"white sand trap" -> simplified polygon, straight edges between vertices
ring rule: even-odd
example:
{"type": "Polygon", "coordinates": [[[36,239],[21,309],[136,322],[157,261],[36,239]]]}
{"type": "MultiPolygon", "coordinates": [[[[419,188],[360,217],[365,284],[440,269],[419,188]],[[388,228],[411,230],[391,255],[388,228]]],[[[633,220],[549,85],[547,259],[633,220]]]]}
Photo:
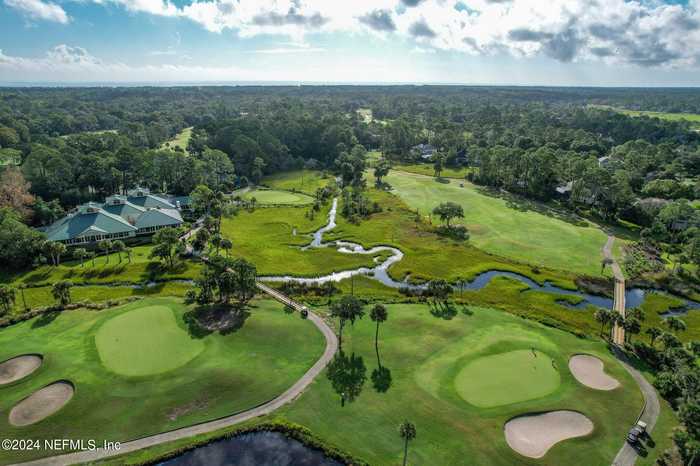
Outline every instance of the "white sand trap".
{"type": "Polygon", "coordinates": [[[520,416],[512,419],[506,423],[504,428],[506,440],[509,446],[521,455],[533,458],[542,458],[552,446],[561,441],[590,434],[594,427],[592,421],[582,414],[574,411],[561,410],[538,414],[520,416]]]}
{"type": "Polygon", "coordinates": [[[604,372],[604,363],[599,358],[589,355],[581,354],[570,357],[569,364],[569,369],[577,380],[582,384],[588,387],[598,390],[612,390],[620,386],[620,382],[604,372]]]}
{"type": "Polygon", "coordinates": [[[0,385],[3,385],[11,383],[26,377],[40,367],[42,363],[42,356],[32,354],[26,355],[18,356],[0,363],[0,385]]]}
{"type": "Polygon", "coordinates": [[[74,387],[70,382],[60,381],[51,384],[35,392],[14,406],[10,412],[9,417],[9,422],[15,426],[24,426],[36,423],[42,420],[61,409],[72,397],[74,393],[74,387]]]}

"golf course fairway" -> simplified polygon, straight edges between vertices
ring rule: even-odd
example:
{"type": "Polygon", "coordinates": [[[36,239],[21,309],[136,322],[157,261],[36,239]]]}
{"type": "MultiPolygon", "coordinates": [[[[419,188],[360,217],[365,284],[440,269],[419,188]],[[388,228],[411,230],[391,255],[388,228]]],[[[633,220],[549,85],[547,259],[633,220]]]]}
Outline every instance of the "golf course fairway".
{"type": "MultiPolygon", "coordinates": [[[[459,221],[469,229],[469,243],[488,252],[535,265],[593,275],[600,275],[601,250],[608,236],[596,226],[582,221],[575,222],[540,204],[531,201],[519,200],[518,204],[511,200],[484,194],[479,187],[465,181],[445,179],[439,182],[433,177],[396,171],[392,171],[385,179],[399,196],[411,207],[426,215],[442,202],[450,201],[462,205],[465,217],[459,221]]],[[[440,220],[434,215],[433,221],[436,225],[440,220]]]]}

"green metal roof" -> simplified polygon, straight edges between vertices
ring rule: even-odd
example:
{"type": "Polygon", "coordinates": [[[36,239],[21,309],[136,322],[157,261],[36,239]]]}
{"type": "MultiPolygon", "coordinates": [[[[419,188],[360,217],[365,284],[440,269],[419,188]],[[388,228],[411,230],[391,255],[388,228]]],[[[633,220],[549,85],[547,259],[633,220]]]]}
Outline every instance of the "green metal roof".
{"type": "Polygon", "coordinates": [[[102,209],[92,209],[91,211],[83,213],[77,212],[57,221],[46,230],[47,238],[52,241],[63,241],[75,238],[81,235],[85,236],[84,232],[94,230],[96,234],[112,234],[128,232],[135,232],[137,228],[128,223],[126,220],[118,216],[107,212],[102,209]]]}
{"type": "Polygon", "coordinates": [[[154,208],[156,207],[166,209],[174,209],[176,205],[174,205],[166,199],[162,197],[150,194],[142,196],[128,196],[127,201],[138,206],[148,208],[154,208]]]}
{"type": "Polygon", "coordinates": [[[176,209],[149,209],[141,215],[136,221],[135,226],[139,229],[158,226],[180,225],[183,221],[181,215],[176,209]]]}

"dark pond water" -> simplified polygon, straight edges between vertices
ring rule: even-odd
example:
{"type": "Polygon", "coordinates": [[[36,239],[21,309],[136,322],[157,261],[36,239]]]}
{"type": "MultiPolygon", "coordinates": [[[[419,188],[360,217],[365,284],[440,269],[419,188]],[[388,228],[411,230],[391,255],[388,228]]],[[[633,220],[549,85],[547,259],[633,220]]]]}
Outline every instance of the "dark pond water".
{"type": "Polygon", "coordinates": [[[289,438],[277,432],[256,432],[218,441],[187,452],[182,455],[159,464],[165,466],[344,466],[340,463],[328,458],[321,452],[307,447],[300,442],[289,438]]]}

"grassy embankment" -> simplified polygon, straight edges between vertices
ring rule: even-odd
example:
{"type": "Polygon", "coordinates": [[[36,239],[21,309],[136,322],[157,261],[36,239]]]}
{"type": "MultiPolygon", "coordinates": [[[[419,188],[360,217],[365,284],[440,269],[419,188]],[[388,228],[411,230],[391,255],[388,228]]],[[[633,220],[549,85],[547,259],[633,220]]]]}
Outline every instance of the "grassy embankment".
{"type": "MultiPolygon", "coordinates": [[[[0,388],[0,412],[7,413],[16,403],[36,390],[56,380],[71,380],[77,392],[66,406],[43,422],[20,428],[8,424],[7,415],[0,417],[0,437],[42,439],[65,438],[122,441],[190,425],[252,408],[280,394],[301,377],[323,352],[324,340],[311,323],[283,312],[281,304],[266,300],[254,301],[239,329],[224,335],[217,332],[206,335],[188,328],[184,315],[190,308],[171,298],[141,300],[119,308],[102,311],[66,311],[51,318],[41,317],[0,330],[0,361],[22,354],[39,353],[44,356],[43,365],[34,373],[21,381],[0,388]]],[[[30,460],[42,452],[0,452],[0,462],[30,460]]]]}

